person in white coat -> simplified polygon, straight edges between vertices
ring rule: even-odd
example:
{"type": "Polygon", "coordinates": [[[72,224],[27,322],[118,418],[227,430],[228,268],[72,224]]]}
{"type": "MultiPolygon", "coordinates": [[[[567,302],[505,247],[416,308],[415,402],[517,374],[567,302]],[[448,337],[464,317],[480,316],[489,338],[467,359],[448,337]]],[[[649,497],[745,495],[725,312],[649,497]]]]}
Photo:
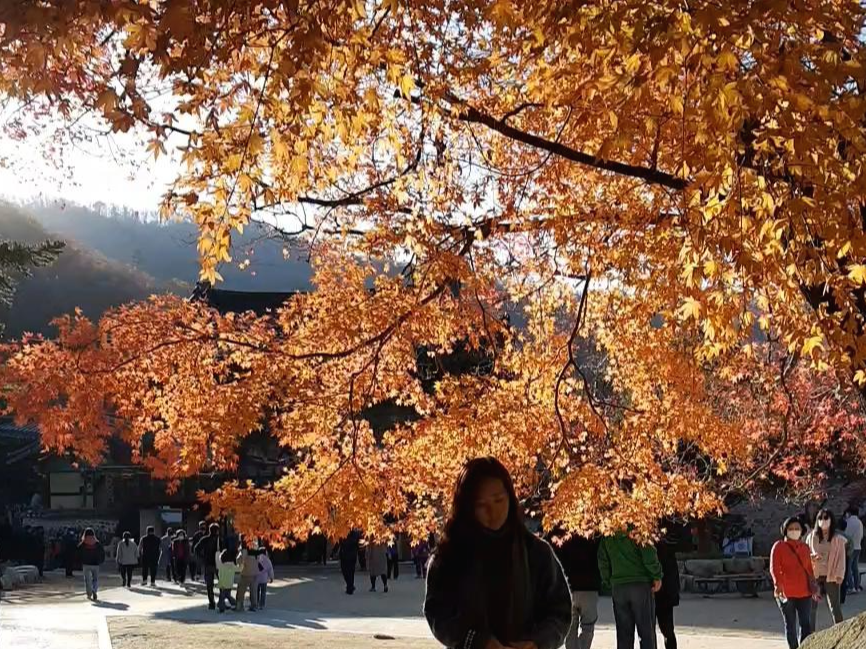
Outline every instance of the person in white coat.
{"type": "Polygon", "coordinates": [[[122,577],[123,586],[132,587],[133,572],[138,562],[138,546],[134,540],[132,540],[130,531],[123,532],[123,539],[118,543],[116,551],[116,561],[122,577]]]}

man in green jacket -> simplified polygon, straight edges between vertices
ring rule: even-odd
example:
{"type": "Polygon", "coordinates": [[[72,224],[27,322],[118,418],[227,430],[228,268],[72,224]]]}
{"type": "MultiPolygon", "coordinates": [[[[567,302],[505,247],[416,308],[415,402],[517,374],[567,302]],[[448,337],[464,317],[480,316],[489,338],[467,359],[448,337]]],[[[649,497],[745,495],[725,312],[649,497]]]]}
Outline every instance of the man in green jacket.
{"type": "Polygon", "coordinates": [[[662,570],[655,548],[648,545],[639,545],[625,533],[621,532],[613,536],[604,538],[599,548],[598,561],[603,586],[611,589],[614,609],[617,637],[617,649],[633,649],[635,629],[640,637],[640,649],[656,649],[654,593],[661,587],[662,570]]]}

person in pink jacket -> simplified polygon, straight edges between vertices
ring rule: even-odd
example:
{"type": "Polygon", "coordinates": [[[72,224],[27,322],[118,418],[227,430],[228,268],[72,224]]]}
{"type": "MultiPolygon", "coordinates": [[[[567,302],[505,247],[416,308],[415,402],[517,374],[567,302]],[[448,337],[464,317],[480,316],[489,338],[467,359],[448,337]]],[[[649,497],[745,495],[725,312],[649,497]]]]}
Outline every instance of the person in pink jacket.
{"type": "MultiPolygon", "coordinates": [[[[815,527],[807,538],[814,574],[819,584],[821,594],[826,597],[831,615],[835,625],[843,620],[840,598],[841,587],[846,575],[846,542],[842,534],[837,531],[834,514],[829,509],[821,509],[817,515],[815,527]]],[[[811,626],[813,631],[817,630],[815,626],[818,602],[813,598],[811,614],[811,626]]]]}
{"type": "Polygon", "coordinates": [[[265,549],[263,553],[258,556],[258,568],[257,585],[258,605],[260,609],[264,609],[265,605],[267,586],[268,582],[273,583],[274,577],[274,570],[273,565],[265,549]]]}

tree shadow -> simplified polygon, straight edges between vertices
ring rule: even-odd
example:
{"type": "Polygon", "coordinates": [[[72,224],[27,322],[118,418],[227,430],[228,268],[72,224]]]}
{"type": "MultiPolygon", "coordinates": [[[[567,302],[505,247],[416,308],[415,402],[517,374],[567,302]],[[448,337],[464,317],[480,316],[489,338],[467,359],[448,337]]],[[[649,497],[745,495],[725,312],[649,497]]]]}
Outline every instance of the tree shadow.
{"type": "Polygon", "coordinates": [[[128,589],[131,591],[138,594],[153,596],[158,597],[163,597],[163,591],[156,590],[154,587],[149,587],[151,588],[140,586],[138,587],[134,586],[128,589]]]}
{"type": "Polygon", "coordinates": [[[124,611],[129,609],[129,605],[124,603],[113,602],[109,602],[101,600],[97,600],[96,602],[93,602],[93,606],[99,608],[124,611]]]}
{"type": "Polygon", "coordinates": [[[151,617],[156,620],[170,621],[193,625],[210,624],[215,625],[220,624],[251,626],[264,626],[277,629],[326,630],[326,626],[314,616],[285,610],[261,610],[254,612],[244,611],[239,613],[232,608],[227,609],[225,613],[205,608],[193,608],[189,609],[163,611],[155,613],[151,617]]]}

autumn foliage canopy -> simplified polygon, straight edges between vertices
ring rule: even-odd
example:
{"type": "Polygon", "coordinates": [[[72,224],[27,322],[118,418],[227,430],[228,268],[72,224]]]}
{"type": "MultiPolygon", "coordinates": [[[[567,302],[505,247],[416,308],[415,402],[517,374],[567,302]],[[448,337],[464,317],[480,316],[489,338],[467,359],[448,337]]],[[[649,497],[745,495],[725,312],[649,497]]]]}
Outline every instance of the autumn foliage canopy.
{"type": "Polygon", "coordinates": [[[8,406],[20,418],[38,421],[47,447],[97,461],[109,435],[122,434],[156,475],[171,478],[236,467],[241,442],[265,429],[297,458],[283,478],[272,485],[229,484],[207,497],[217,511],[232,510],[240,526],[276,538],[320,528],[336,536],[355,524],[377,534],[433,529],[464,459],[494,453],[512,469],[521,492],[551,520],[578,531],[608,531],[630,524],[649,533],[661,516],[712,513],[729,490],[819,481],[829,467],[859,462],[864,424],[859,386],[866,383],[866,56],[863,5],[846,0],[657,1],[385,0],[25,0],[0,6],[0,92],[22,108],[6,130],[19,139],[63,121],[59,142],[73,142],[84,115],[98,117],[108,131],[136,133],[156,156],[179,149],[183,164],[162,205],[164,215],[198,223],[202,279],[217,283],[219,264],[232,262],[231,234],[256,220],[309,247],[316,266],[315,291],[294,298],[269,316],[221,315],[197,303],[162,296],[110,312],[95,323],[78,314],[62,319],[54,341],[26,340],[7,348],[3,377],[8,406]],[[419,357],[441,359],[465,344],[490,358],[483,372],[441,373],[431,388],[418,371],[419,357]],[[377,434],[364,414],[382,402],[411,407],[418,416],[377,434]]]}

